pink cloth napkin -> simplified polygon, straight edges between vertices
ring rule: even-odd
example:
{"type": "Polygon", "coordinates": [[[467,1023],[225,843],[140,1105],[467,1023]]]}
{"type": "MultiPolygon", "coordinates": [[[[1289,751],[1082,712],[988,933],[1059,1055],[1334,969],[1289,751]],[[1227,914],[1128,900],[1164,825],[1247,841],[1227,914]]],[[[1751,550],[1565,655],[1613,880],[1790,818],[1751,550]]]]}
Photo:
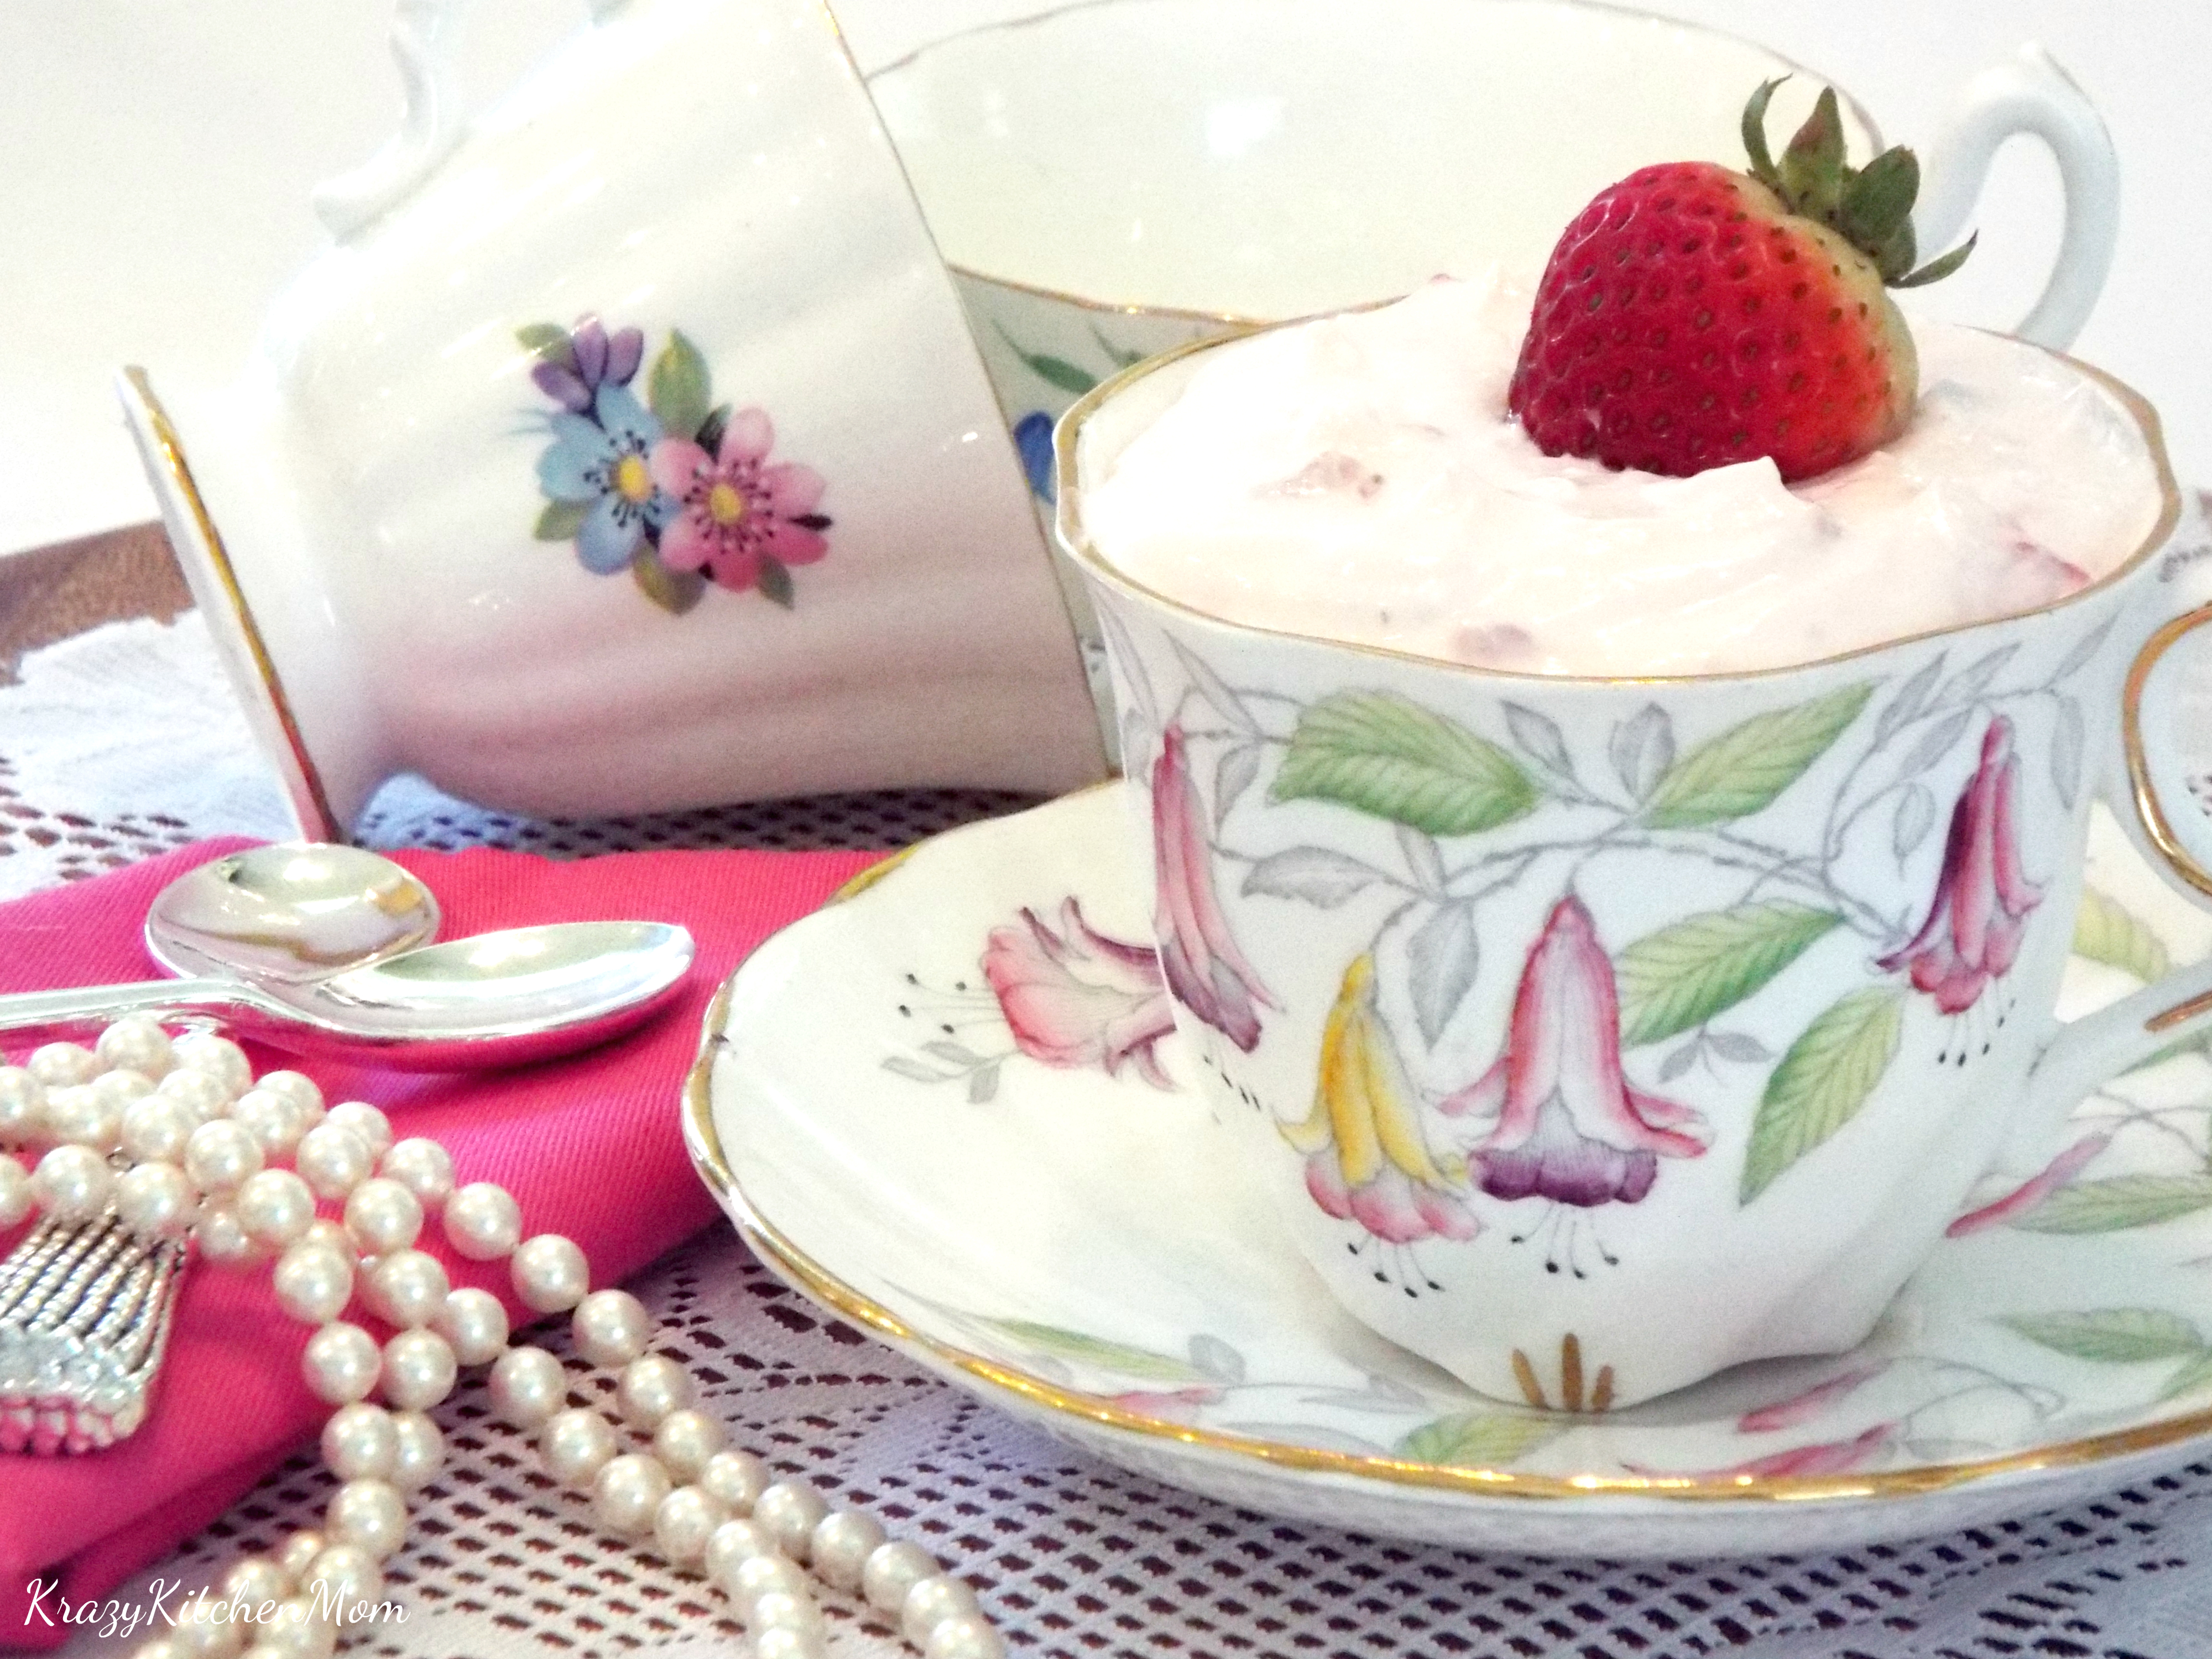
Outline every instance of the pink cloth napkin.
{"type": "MultiPolygon", "coordinates": [[[[332,1101],[364,1098],[389,1113],[397,1135],[430,1135],[453,1152],[459,1181],[498,1181],[521,1201],[526,1233],[561,1231],[585,1248],[597,1285],[618,1282],[715,1218],[716,1207],[690,1168],[681,1142],[678,1103],[708,1000],[735,964],[767,933],[815,908],[878,854],[690,851],[610,855],[568,864],[489,850],[397,854],[440,899],[447,938],[531,922],[621,918],[666,921],[690,927],[700,948],[683,1000],[632,1036],[598,1050],[522,1072],[424,1078],[325,1061],[299,1063],[332,1101]]],[[[167,1359],[147,1423],[120,1446],[75,1458],[0,1455],[0,1649],[56,1647],[74,1633],[53,1616],[58,1598],[95,1599],[225,1510],[246,1488],[317,1430],[327,1413],[301,1381],[299,1359],[307,1333],[276,1308],[265,1267],[245,1276],[195,1262],[182,1290],[167,1359]]],[[[154,894],[181,872],[248,842],[211,841],[98,879],[0,906],[0,990],[26,990],[154,978],[138,933],[154,894]]],[[[498,1268],[453,1255],[434,1224],[423,1236],[460,1284],[477,1284],[501,1294],[519,1327],[526,1317],[498,1268]]],[[[252,1052],[257,1073],[298,1062],[266,1050],[252,1052]]]]}

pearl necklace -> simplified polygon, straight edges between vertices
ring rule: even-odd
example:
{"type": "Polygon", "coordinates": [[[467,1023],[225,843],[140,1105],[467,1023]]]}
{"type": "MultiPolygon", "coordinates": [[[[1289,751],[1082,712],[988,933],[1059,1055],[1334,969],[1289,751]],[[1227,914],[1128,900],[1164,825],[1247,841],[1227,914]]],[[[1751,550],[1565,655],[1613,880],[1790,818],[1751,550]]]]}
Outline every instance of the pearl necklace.
{"type": "Polygon", "coordinates": [[[45,1147],[33,1171],[0,1150],[0,1231],[40,1213],[60,1224],[89,1224],[112,1213],[146,1243],[193,1239],[202,1257],[238,1271],[274,1258],[273,1290],[285,1313],[314,1328],[301,1363],[308,1388],[334,1409],[321,1434],[322,1459],[339,1481],[320,1531],[298,1531],[273,1553],[239,1561],[213,1590],[181,1609],[172,1632],[137,1650],[137,1659],[325,1659],[345,1637],[344,1608],[374,1607],[409,1527],[407,1500],[443,1467],[444,1439],[431,1416],[466,1366],[487,1365],[493,1409],[511,1427],[532,1434],[550,1477],[587,1498],[600,1525],[723,1591],[749,1632],[757,1659],[817,1659],[826,1653],[826,1626],[804,1570],[890,1618],[924,1659],[1002,1659],[1006,1648],[966,1583],[860,1510],[833,1508],[805,1480],[773,1480],[759,1456],[726,1446],[723,1425],[696,1407],[696,1380],[674,1359],[649,1352],[653,1316],[626,1291],[591,1289],[585,1253],[558,1233],[525,1237],[520,1205],[495,1183],[457,1184],[451,1155],[428,1138],[396,1139],[383,1112],[362,1101],[329,1106],[308,1077],[283,1070],[256,1078],[239,1046],[207,1030],[173,1037],[151,1018],[134,1015],[106,1028],[94,1048],[50,1043],[21,1068],[0,1066],[0,1146],[45,1147]],[[572,1399],[564,1364],[544,1347],[512,1342],[504,1304],[486,1290],[452,1287],[443,1262],[415,1245],[433,1215],[455,1252],[471,1261],[507,1261],[514,1293],[533,1314],[569,1314],[574,1352],[589,1365],[617,1369],[617,1424],[572,1399]],[[356,1299],[396,1333],[384,1342],[344,1316],[356,1299]],[[274,1614],[243,1626],[230,1613],[238,1605],[274,1614]]]}

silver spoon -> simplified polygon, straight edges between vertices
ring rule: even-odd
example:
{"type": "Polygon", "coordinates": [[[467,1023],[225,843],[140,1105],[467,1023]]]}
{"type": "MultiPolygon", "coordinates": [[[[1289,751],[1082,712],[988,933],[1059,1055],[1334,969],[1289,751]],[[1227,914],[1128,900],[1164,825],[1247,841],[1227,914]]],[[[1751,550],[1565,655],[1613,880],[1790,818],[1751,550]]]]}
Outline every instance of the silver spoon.
{"type": "Polygon", "coordinates": [[[234,975],[260,983],[313,981],[427,945],[434,939],[441,920],[435,899],[420,880],[394,861],[363,849],[336,844],[294,842],[251,848],[213,860],[171,882],[155,899],[145,924],[143,942],[156,963],[178,976],[234,975]]]}
{"type": "Polygon", "coordinates": [[[632,1029],[673,998],[695,955],[692,937],[680,926],[634,921],[563,923],[501,931],[410,951],[316,980],[256,984],[232,978],[209,977],[0,996],[0,1033],[82,1037],[129,1013],[214,1017],[234,1035],[297,1054],[350,1056],[400,1070],[446,1071],[528,1064],[604,1042],[632,1029]]]}

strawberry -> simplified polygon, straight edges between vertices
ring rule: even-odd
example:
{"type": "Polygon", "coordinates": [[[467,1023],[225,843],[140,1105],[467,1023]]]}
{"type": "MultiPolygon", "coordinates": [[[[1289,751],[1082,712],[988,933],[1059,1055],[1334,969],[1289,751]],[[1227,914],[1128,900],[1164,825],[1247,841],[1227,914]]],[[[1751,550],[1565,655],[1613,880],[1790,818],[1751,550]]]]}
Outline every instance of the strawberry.
{"type": "Polygon", "coordinates": [[[1835,94],[1826,89],[1776,165],[1765,142],[1765,113],[1778,80],[1759,88],[1741,122],[1750,174],[1699,161],[1647,167],[1600,192],[1562,235],[1546,268],[1509,392],[1509,407],[1545,453],[1588,456],[1610,466],[1676,476],[1768,456],[1790,482],[1837,467],[1897,435],[1909,421],[1917,389],[1917,360],[1905,322],[1884,288],[1918,286],[1951,273],[1972,249],[1972,240],[1917,270],[1910,210],[1918,186],[1918,164],[1909,149],[1890,149],[1862,168],[1848,167],[1835,94]]]}

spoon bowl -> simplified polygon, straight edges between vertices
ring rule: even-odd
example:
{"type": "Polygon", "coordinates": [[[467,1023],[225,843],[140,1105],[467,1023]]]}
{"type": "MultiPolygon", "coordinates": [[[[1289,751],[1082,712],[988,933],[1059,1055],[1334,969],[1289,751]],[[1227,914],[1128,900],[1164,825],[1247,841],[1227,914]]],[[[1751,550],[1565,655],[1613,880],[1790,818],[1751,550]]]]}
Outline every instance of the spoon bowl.
{"type": "Polygon", "coordinates": [[[248,849],[210,861],[170,884],[155,899],[145,922],[144,943],[154,960],[173,975],[234,976],[265,985],[307,983],[411,951],[434,939],[441,920],[435,899],[420,880],[394,861],[363,849],[337,844],[293,842],[248,849]]]}
{"type": "Polygon", "coordinates": [[[689,931],[673,925],[636,921],[567,922],[505,930],[421,949],[319,979],[257,984],[224,976],[0,996],[0,1034],[83,1036],[129,1013],[147,1013],[162,1020],[204,1017],[219,1020],[232,1036],[307,1055],[333,1054],[406,1071],[450,1071],[519,1066],[588,1048],[630,1030],[678,995],[696,951],[689,931]]]}

